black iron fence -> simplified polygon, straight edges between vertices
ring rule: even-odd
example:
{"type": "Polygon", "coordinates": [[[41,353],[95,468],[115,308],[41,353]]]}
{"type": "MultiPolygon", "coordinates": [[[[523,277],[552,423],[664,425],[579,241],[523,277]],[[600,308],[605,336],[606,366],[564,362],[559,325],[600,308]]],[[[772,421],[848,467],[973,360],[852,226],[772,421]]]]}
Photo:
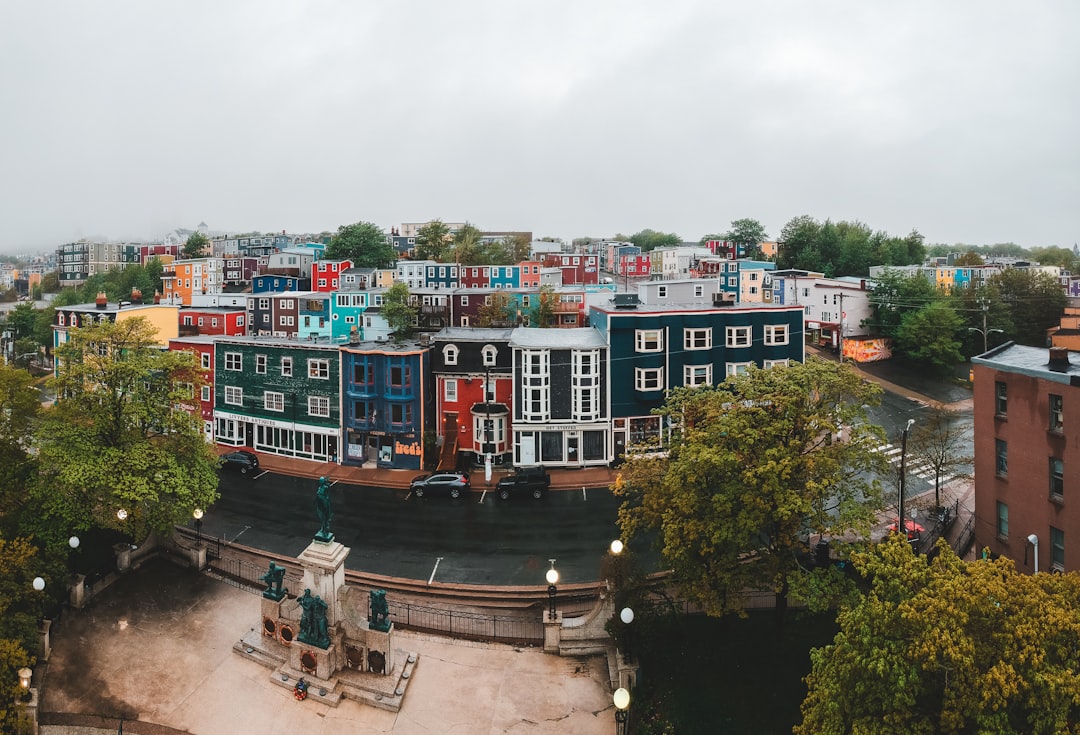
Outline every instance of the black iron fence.
{"type": "MultiPolygon", "coordinates": [[[[258,564],[242,558],[228,557],[222,558],[218,557],[207,563],[210,569],[221,580],[236,587],[258,593],[267,588],[267,583],[259,579],[268,572],[268,566],[264,564],[258,564]]],[[[302,582],[302,575],[287,569],[283,582],[283,586],[292,592],[294,597],[299,592],[302,582]]]]}
{"type": "Polygon", "coordinates": [[[390,615],[396,627],[472,640],[498,642],[521,645],[541,645],[544,637],[543,624],[539,613],[535,611],[525,615],[503,615],[424,606],[408,602],[388,600],[390,615]]]}

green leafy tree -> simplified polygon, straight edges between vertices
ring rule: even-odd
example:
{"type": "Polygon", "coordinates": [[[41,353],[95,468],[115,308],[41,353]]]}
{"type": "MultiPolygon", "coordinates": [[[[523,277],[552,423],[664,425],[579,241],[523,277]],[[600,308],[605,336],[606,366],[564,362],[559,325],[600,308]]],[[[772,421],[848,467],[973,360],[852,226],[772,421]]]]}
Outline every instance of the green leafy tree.
{"type": "Polygon", "coordinates": [[[0,527],[15,530],[9,523],[16,520],[20,510],[28,508],[27,488],[33,476],[34,465],[30,439],[35,422],[41,406],[39,393],[34,384],[34,380],[27,371],[8,365],[0,365],[0,527]]]}
{"type": "Polygon", "coordinates": [[[397,282],[384,293],[381,311],[387,323],[393,331],[393,338],[397,343],[411,336],[418,314],[417,306],[413,305],[410,293],[407,285],[401,282],[397,282]]]}
{"type": "Polygon", "coordinates": [[[207,253],[206,251],[210,244],[209,240],[206,236],[199,232],[194,232],[186,240],[182,250],[182,257],[188,259],[204,257],[207,253]]]}
{"type": "MultiPolygon", "coordinates": [[[[1041,346],[1046,345],[1046,330],[1059,324],[1067,299],[1056,279],[1047,273],[1021,268],[1007,268],[988,279],[986,288],[988,300],[1006,305],[1013,329],[1005,334],[1010,339],[1023,344],[1041,346]]],[[[991,326],[1000,327],[999,323],[991,326]]]]}
{"type": "Polygon", "coordinates": [[[984,265],[985,261],[983,257],[976,252],[972,251],[968,251],[955,258],[954,262],[954,266],[959,267],[984,265]]]}
{"type": "Polygon", "coordinates": [[[463,265],[479,265],[486,264],[487,251],[482,239],[482,233],[476,226],[466,222],[453,236],[453,261],[463,265]]]}
{"type": "Polygon", "coordinates": [[[848,366],[813,357],[803,363],[767,369],[752,368],[744,375],[730,377],[716,389],[674,389],[659,413],[673,429],[666,456],[631,454],[613,491],[622,499],[618,517],[623,539],[643,535],[656,537],[663,558],[682,594],[714,617],[740,610],[740,591],[773,589],[782,605],[790,591],[814,605],[828,604],[841,587],[828,569],[815,573],[803,565],[811,533],[841,539],[850,528],[867,535],[881,501],[880,484],[871,476],[885,467],[882,455],[873,450],[882,443],[883,431],[865,420],[865,407],[878,403],[882,389],[863,380],[848,366]]]}
{"type": "Polygon", "coordinates": [[[451,252],[452,237],[448,226],[439,219],[435,219],[421,227],[417,232],[416,239],[415,258],[419,260],[434,260],[438,262],[446,262],[451,252]]]}
{"type": "Polygon", "coordinates": [[[838,614],[839,632],[831,645],[812,651],[807,696],[802,705],[802,722],[794,729],[795,735],[888,734],[895,733],[968,735],[974,733],[1043,734],[1075,732],[1080,728],[1080,658],[1080,618],[1074,609],[1080,594],[1080,574],[1019,574],[1010,558],[964,562],[941,540],[936,556],[915,555],[899,534],[872,550],[852,555],[853,566],[869,586],[865,594],[838,614]]]}
{"type": "Polygon", "coordinates": [[[805,270],[818,270],[820,266],[820,254],[814,255],[817,251],[816,243],[821,227],[817,220],[808,215],[800,215],[787,222],[781,230],[780,239],[778,243],[778,268],[797,268],[805,270]]]}
{"type": "Polygon", "coordinates": [[[4,325],[9,329],[13,331],[15,338],[20,338],[31,337],[34,332],[34,326],[37,316],[37,310],[30,302],[22,302],[15,306],[8,314],[4,325]]]}
{"type": "Polygon", "coordinates": [[[872,310],[871,318],[865,324],[873,333],[889,338],[895,339],[905,315],[921,308],[943,297],[937,287],[921,274],[909,275],[901,271],[886,269],[876,280],[869,299],[872,310]]]}
{"type": "Polygon", "coordinates": [[[730,229],[724,234],[723,239],[733,242],[744,247],[749,257],[761,257],[760,243],[769,238],[764,227],[759,221],[747,218],[732,220],[730,229]]]}
{"type": "Polygon", "coordinates": [[[655,249],[659,247],[667,247],[676,246],[681,243],[681,239],[676,233],[664,233],[646,228],[632,235],[627,238],[620,235],[618,239],[631,242],[641,248],[642,252],[647,252],[655,249]]]}
{"type": "Polygon", "coordinates": [[[44,571],[36,547],[26,538],[0,536],[0,619],[5,620],[0,636],[0,708],[0,731],[14,733],[22,731],[17,719],[20,713],[19,697],[21,693],[17,673],[20,668],[34,665],[36,657],[28,652],[37,650],[37,620],[42,608],[39,594],[31,588],[31,580],[44,571]]]}
{"type": "Polygon", "coordinates": [[[1038,247],[1032,248],[1029,252],[1029,257],[1040,264],[1045,265],[1054,265],[1067,270],[1072,270],[1076,261],[1076,257],[1071,249],[1055,246],[1049,247],[1038,247]]]}
{"type": "Polygon", "coordinates": [[[534,302],[529,313],[529,320],[530,326],[542,328],[552,327],[555,319],[554,305],[557,295],[555,288],[549,284],[544,284],[534,296],[534,302]]]}
{"type": "Polygon", "coordinates": [[[396,262],[396,254],[387,236],[378,225],[368,222],[359,222],[353,224],[340,226],[326,249],[326,258],[335,260],[350,259],[356,267],[369,268],[388,268],[396,262]]]}
{"type": "Polygon", "coordinates": [[[896,334],[896,346],[909,358],[927,365],[939,371],[944,372],[964,360],[960,348],[962,343],[961,332],[965,329],[963,321],[953,308],[943,301],[935,301],[917,310],[904,315],[896,334]]]}
{"type": "Polygon", "coordinates": [[[195,404],[204,375],[189,351],[161,351],[156,340],[156,329],[143,317],[70,330],[70,340],[57,350],[58,374],[51,382],[59,400],[44,412],[35,437],[39,452],[39,481],[34,491],[44,516],[77,531],[97,526],[119,530],[137,537],[151,531],[167,531],[176,523],[188,520],[194,508],[208,508],[217,497],[217,457],[202,435],[200,419],[184,407],[195,404]],[[116,515],[119,509],[127,510],[128,518],[122,522],[116,515]]]}
{"type": "Polygon", "coordinates": [[[46,293],[54,293],[60,290],[59,281],[59,275],[57,271],[48,271],[42,278],[42,290],[46,293]]]}
{"type": "Polygon", "coordinates": [[[477,310],[478,326],[485,328],[497,327],[502,328],[517,326],[517,314],[516,303],[508,294],[496,291],[490,295],[490,299],[477,310]]]}

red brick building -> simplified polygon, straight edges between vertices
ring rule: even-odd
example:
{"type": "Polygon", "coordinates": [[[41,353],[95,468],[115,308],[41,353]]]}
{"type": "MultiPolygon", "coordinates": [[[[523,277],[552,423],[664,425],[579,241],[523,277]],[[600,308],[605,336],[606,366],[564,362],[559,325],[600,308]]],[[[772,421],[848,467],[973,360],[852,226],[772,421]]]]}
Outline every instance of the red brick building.
{"type": "Polygon", "coordinates": [[[1021,571],[1069,571],[1080,568],[1080,356],[1060,348],[1037,348],[1008,343],[972,359],[974,381],[975,539],[977,551],[987,546],[991,552],[1012,558],[1021,571]]]}

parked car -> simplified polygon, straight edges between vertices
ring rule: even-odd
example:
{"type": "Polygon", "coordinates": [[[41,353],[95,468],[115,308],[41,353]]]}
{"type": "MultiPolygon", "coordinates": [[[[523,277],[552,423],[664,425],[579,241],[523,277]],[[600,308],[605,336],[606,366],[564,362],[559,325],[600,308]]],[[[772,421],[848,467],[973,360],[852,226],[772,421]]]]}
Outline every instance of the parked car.
{"type": "Polygon", "coordinates": [[[238,470],[243,474],[255,471],[259,469],[259,463],[258,458],[254,453],[244,450],[238,450],[220,455],[221,465],[222,469],[238,470]]]}
{"type": "Polygon", "coordinates": [[[499,480],[496,486],[496,490],[500,499],[507,500],[513,495],[520,495],[529,494],[535,499],[540,499],[547,491],[550,486],[550,477],[544,467],[518,467],[514,473],[499,480]]]}
{"type": "Polygon", "coordinates": [[[431,474],[418,476],[410,482],[410,492],[420,499],[428,494],[444,494],[456,499],[471,490],[471,482],[468,474],[461,472],[439,472],[431,474]]]}

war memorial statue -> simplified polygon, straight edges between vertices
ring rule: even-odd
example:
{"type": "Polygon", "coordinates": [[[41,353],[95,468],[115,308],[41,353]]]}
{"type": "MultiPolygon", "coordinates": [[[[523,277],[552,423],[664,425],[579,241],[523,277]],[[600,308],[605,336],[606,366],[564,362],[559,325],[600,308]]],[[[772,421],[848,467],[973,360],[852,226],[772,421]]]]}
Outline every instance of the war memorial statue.
{"type": "Polygon", "coordinates": [[[328,544],[334,540],[334,535],[330,529],[330,524],[333,518],[333,511],[331,499],[329,493],[330,484],[328,478],[324,476],[319,479],[315,500],[315,510],[320,526],[319,530],[314,536],[314,540],[328,544]]]}

